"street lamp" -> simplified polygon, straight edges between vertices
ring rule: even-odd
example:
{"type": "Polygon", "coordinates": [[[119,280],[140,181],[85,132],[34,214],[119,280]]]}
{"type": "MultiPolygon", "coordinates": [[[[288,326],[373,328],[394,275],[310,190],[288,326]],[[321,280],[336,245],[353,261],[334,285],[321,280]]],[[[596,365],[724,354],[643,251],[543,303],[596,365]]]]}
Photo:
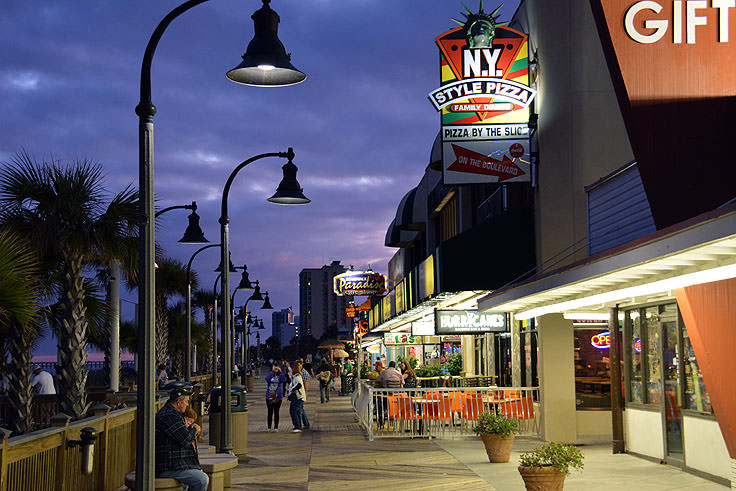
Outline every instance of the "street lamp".
{"type": "MultiPolygon", "coordinates": [[[[155,248],[153,147],[153,118],[156,112],[151,96],[151,67],[155,51],[163,34],[172,21],[185,12],[208,0],[188,0],[170,11],[160,22],[149,39],[141,65],[140,100],[135,112],[139,117],[139,191],[140,195],[139,216],[140,237],[139,250],[139,315],[138,328],[139,336],[138,351],[139,369],[137,404],[136,489],[153,489],[155,476],[155,376],[155,335],[153,327],[155,319],[154,274],[155,248]]],[[[276,43],[279,16],[268,7],[269,0],[263,0],[264,6],[253,15],[255,36],[240,66],[228,72],[230,80],[249,85],[287,85],[303,81],[305,76],[290,64],[286,65],[276,43]],[[255,71],[246,63],[246,59],[257,61],[255,71]]]]}
{"type": "MultiPolygon", "coordinates": [[[[253,162],[268,157],[276,157],[287,158],[288,162],[282,166],[283,177],[274,195],[267,200],[279,204],[306,204],[311,201],[304,195],[301,187],[296,179],[297,167],[293,162],[294,154],[293,150],[290,146],[287,152],[266,153],[255,156],[240,163],[232,172],[226,182],[223,192],[221,208],[220,225],[221,250],[222,264],[226,264],[229,257],[229,225],[228,206],[227,202],[229,191],[236,176],[241,169],[253,162]]],[[[221,289],[223,302],[222,309],[222,316],[223,334],[230,323],[229,271],[224,271],[221,277],[221,289]]],[[[232,450],[231,425],[231,408],[229,404],[223,404],[223,424],[221,424],[223,448],[217,450],[228,453],[232,450]]],[[[225,367],[230,367],[230,344],[229,335],[223,335],[222,352],[223,364],[223,375],[225,367]]],[[[231,386],[230,376],[223,376],[222,389],[225,397],[229,397],[231,386]]]]}
{"type": "Polygon", "coordinates": [[[197,207],[196,201],[192,201],[191,205],[176,205],[165,208],[155,213],[156,218],[169,211],[177,209],[185,209],[192,210],[192,212],[188,217],[189,223],[182,237],[177,242],[185,244],[194,244],[209,243],[209,240],[206,239],[199,224],[200,216],[196,213],[197,207]]]}
{"type": "Polygon", "coordinates": [[[199,249],[191,256],[188,262],[186,272],[187,291],[186,306],[187,318],[185,356],[185,381],[190,382],[191,380],[191,349],[192,351],[191,341],[191,266],[194,259],[199,253],[209,248],[220,246],[219,242],[218,244],[210,244],[199,249]]]}

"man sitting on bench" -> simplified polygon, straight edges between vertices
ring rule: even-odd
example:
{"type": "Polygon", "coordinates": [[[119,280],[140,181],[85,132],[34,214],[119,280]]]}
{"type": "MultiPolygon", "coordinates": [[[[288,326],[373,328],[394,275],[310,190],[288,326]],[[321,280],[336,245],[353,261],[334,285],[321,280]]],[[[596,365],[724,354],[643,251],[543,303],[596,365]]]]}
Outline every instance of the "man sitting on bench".
{"type": "Polygon", "coordinates": [[[169,478],[175,479],[181,483],[184,491],[206,491],[208,484],[208,476],[203,471],[198,459],[195,442],[202,430],[196,423],[185,420],[184,415],[189,404],[190,397],[193,392],[191,386],[176,387],[170,391],[169,400],[156,415],[155,445],[156,477],[169,478]]]}

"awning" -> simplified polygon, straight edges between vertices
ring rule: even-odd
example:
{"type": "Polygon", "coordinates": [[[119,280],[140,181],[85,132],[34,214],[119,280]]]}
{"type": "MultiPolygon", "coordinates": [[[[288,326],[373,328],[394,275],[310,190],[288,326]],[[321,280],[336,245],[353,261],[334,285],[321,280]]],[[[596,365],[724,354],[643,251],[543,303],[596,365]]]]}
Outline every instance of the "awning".
{"type": "Polygon", "coordinates": [[[431,149],[428,167],[435,170],[442,170],[442,143],[441,132],[438,132],[431,149]]]}
{"type": "Polygon", "coordinates": [[[479,310],[514,312],[516,319],[526,319],[556,312],[588,312],[607,309],[616,305],[624,306],[674,298],[672,290],[692,285],[736,277],[736,206],[732,205],[696,217],[588,258],[575,264],[547,274],[538,279],[491,293],[478,301],[479,310]]]}
{"type": "Polygon", "coordinates": [[[387,247],[409,247],[414,240],[418,232],[403,230],[396,225],[396,221],[394,219],[389,226],[386,233],[384,244],[387,247]]]}
{"type": "Polygon", "coordinates": [[[409,310],[377,326],[371,330],[370,334],[389,332],[409,332],[412,322],[418,321],[428,316],[434,315],[434,309],[447,310],[474,310],[477,306],[477,299],[486,295],[489,291],[464,291],[460,292],[448,292],[440,293],[409,310]]]}

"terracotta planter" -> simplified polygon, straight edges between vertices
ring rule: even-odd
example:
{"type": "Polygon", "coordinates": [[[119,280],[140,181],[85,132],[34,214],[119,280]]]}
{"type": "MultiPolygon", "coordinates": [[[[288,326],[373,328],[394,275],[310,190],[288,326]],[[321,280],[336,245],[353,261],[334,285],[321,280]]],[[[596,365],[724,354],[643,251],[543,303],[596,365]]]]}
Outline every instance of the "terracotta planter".
{"type": "Polygon", "coordinates": [[[550,491],[563,490],[564,482],[566,474],[555,470],[552,466],[534,467],[529,467],[519,466],[518,469],[524,481],[527,491],[550,491]]]}
{"type": "Polygon", "coordinates": [[[511,450],[515,437],[513,433],[509,436],[504,438],[503,436],[496,434],[479,434],[485,446],[489,461],[493,463],[501,463],[509,461],[511,450]]]}

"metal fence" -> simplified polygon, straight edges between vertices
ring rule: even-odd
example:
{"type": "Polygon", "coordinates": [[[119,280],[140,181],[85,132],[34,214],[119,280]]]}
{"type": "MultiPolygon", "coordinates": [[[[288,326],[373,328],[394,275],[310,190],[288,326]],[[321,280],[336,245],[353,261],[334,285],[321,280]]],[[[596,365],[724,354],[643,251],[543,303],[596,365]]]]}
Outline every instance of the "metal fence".
{"type": "Polygon", "coordinates": [[[362,381],[356,384],[356,389],[352,396],[352,402],[356,417],[372,442],[375,438],[458,438],[473,435],[473,428],[480,414],[485,411],[492,411],[519,420],[519,436],[540,437],[539,413],[540,413],[539,387],[458,387],[398,389],[374,388],[362,381]]]}

